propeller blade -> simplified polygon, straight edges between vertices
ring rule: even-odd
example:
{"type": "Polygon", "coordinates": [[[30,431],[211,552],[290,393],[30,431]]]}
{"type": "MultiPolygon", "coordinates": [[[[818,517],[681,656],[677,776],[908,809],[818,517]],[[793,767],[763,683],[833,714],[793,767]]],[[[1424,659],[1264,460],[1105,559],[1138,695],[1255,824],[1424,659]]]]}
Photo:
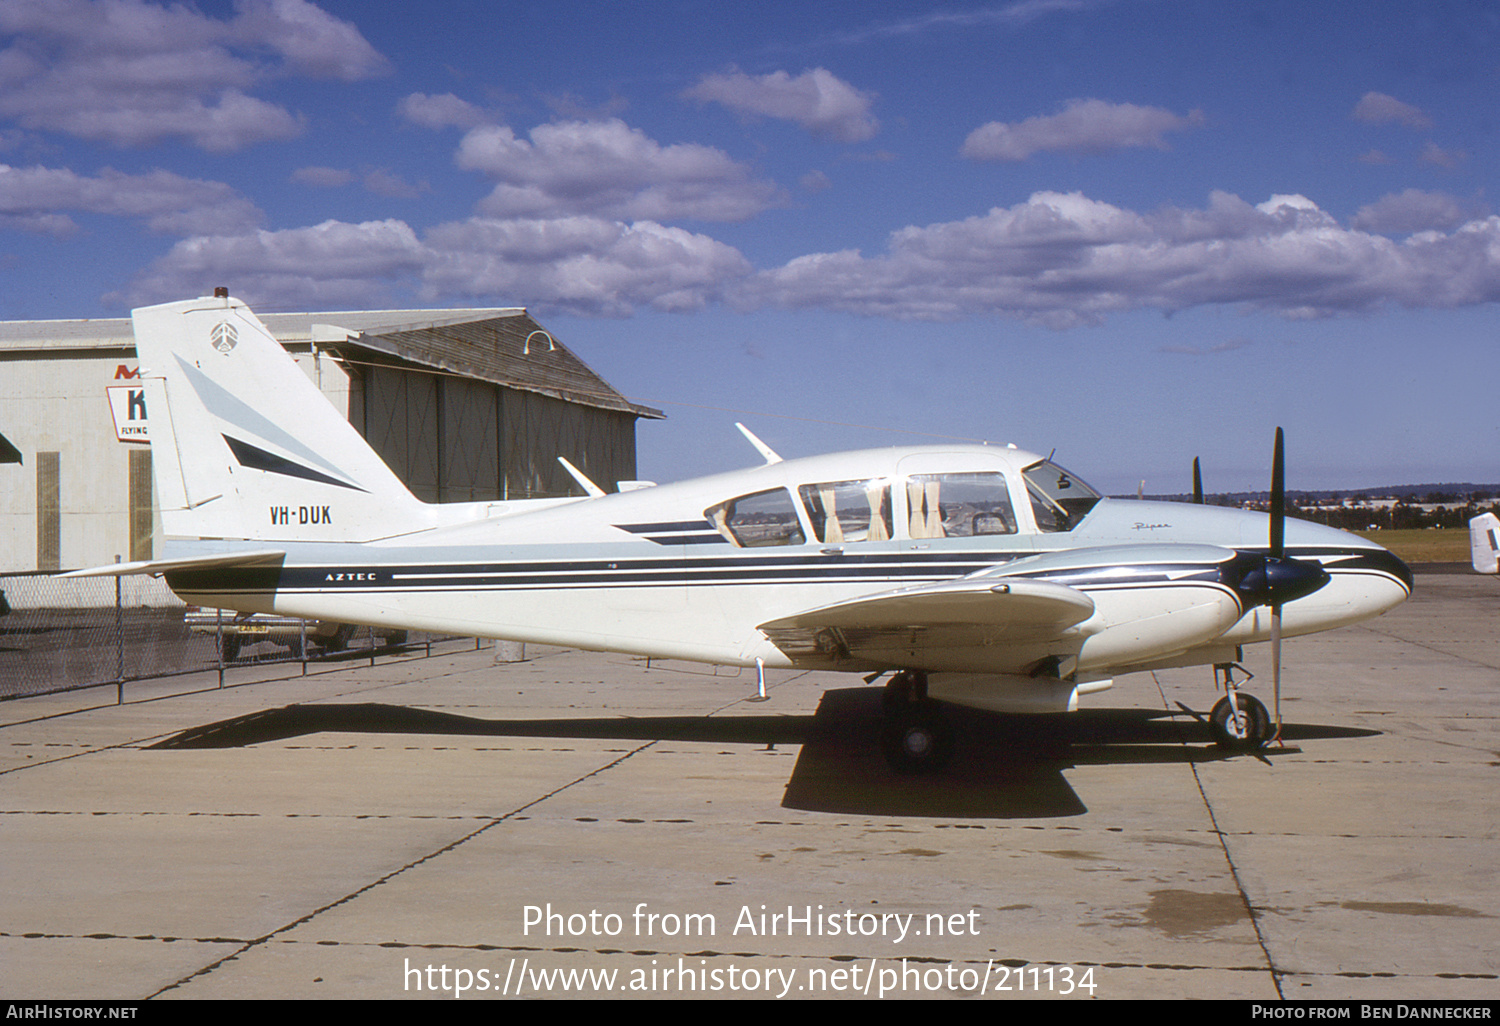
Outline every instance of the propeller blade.
{"type": "Polygon", "coordinates": [[[1284,553],[1285,515],[1285,478],[1283,432],[1279,426],[1275,435],[1270,502],[1270,557],[1280,559],[1284,553]]]}
{"type": "Polygon", "coordinates": [[[1280,707],[1281,687],[1281,656],[1282,610],[1280,605],[1274,605],[1272,609],[1271,634],[1272,669],[1273,683],[1273,702],[1275,729],[1270,742],[1281,743],[1282,720],[1280,707]]]}
{"type": "Polygon", "coordinates": [[[1193,461],[1193,468],[1192,475],[1193,485],[1192,502],[1195,504],[1204,504],[1204,496],[1201,475],[1200,460],[1196,456],[1193,461]]]}
{"type": "MultiPolygon", "coordinates": [[[[1284,557],[1285,525],[1285,485],[1284,440],[1282,428],[1278,426],[1276,430],[1273,457],[1270,518],[1270,559],[1280,560],[1284,557]]],[[[1275,727],[1272,740],[1280,743],[1281,729],[1280,695],[1281,687],[1282,602],[1275,602],[1272,606],[1271,634],[1275,727]]],[[[1319,568],[1325,583],[1328,575],[1319,568]]]]}

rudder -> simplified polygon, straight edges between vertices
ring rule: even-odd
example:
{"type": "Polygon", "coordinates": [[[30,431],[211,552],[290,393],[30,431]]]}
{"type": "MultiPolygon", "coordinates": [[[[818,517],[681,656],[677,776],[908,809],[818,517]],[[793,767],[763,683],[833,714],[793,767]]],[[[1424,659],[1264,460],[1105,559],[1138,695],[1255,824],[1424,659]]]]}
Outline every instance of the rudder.
{"type": "Polygon", "coordinates": [[[1474,570],[1479,573],[1490,574],[1500,573],[1500,520],[1492,512],[1470,519],[1471,558],[1474,570]]]}

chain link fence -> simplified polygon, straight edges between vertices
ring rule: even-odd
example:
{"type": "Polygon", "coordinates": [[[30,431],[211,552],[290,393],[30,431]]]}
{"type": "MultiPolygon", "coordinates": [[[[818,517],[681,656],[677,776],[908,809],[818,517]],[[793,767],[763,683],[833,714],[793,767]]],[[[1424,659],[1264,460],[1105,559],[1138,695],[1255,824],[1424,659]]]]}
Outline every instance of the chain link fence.
{"type": "Polygon", "coordinates": [[[453,636],[388,631],[280,617],[237,618],[233,611],[197,610],[186,606],[161,579],[148,576],[66,579],[43,573],[0,575],[0,700],[101,685],[208,671],[247,664],[308,662],[373,657],[379,653],[430,652],[432,643],[460,640],[453,636]]]}

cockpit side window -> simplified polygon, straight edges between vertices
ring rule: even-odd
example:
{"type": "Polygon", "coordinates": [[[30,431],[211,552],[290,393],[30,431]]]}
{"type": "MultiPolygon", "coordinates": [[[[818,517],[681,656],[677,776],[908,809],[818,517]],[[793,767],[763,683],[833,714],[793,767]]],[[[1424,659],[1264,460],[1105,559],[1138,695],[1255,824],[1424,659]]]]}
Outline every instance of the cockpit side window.
{"type": "Polygon", "coordinates": [[[892,536],[891,490],[889,481],[884,479],[862,481],[847,481],[800,486],[799,493],[808,512],[814,533],[820,542],[827,544],[889,540],[892,536]]]}
{"type": "Polygon", "coordinates": [[[1017,524],[1004,475],[997,473],[964,473],[956,474],[912,475],[906,481],[910,537],[914,539],[1010,534],[1017,533],[1017,524]]]}
{"type": "Polygon", "coordinates": [[[1027,467],[1023,472],[1038,530],[1048,533],[1071,531],[1100,500],[1101,495],[1080,479],[1050,461],[1044,460],[1027,467]]]}
{"type": "Polygon", "coordinates": [[[792,495],[783,488],[736,497],[706,510],[704,515],[731,543],[739,547],[760,547],[804,544],[805,539],[792,495]]]}

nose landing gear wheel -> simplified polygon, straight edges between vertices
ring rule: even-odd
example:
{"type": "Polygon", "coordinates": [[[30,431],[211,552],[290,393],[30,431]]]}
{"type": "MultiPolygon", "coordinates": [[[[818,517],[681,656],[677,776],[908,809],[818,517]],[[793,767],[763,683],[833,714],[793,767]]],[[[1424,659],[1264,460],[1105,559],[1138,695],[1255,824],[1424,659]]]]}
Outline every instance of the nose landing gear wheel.
{"type": "Polygon", "coordinates": [[[1238,751],[1252,751],[1264,747],[1270,737],[1270,718],[1264,705],[1251,695],[1237,694],[1235,701],[1238,708],[1238,717],[1227,696],[1218,700],[1211,713],[1210,721],[1215,743],[1221,748],[1238,751]]]}
{"type": "Polygon", "coordinates": [[[912,703],[905,708],[894,708],[888,711],[882,731],[882,749],[888,763],[895,772],[903,774],[917,774],[935,772],[949,761],[953,748],[952,731],[935,702],[912,703]]]}

